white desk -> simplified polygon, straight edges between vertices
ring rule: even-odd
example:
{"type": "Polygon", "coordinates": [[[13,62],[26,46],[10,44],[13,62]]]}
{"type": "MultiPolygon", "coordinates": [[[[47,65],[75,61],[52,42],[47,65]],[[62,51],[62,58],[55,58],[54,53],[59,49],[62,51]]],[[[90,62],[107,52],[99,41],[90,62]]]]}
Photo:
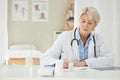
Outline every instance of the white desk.
{"type": "Polygon", "coordinates": [[[28,68],[27,66],[21,65],[22,66],[18,65],[7,65],[3,66],[0,70],[1,70],[0,73],[0,80],[120,80],[120,70],[116,70],[104,71],[100,71],[92,69],[88,69],[90,68],[84,70],[80,69],[82,70],[76,70],[72,71],[68,70],[63,70],[61,71],[53,77],[41,77],[38,72],[39,68],[39,66],[32,66],[32,68],[28,68]]]}

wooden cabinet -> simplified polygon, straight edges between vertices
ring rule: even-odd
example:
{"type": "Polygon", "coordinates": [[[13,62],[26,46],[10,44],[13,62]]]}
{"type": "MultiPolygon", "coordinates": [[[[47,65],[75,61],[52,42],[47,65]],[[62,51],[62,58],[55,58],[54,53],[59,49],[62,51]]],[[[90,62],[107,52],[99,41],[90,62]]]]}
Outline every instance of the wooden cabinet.
{"type": "MultiPolygon", "coordinates": [[[[25,65],[25,61],[26,63],[25,58],[10,58],[8,62],[8,64],[15,65],[25,65]]],[[[39,65],[40,63],[40,62],[39,58],[32,58],[33,60],[33,65],[39,65]]]]}

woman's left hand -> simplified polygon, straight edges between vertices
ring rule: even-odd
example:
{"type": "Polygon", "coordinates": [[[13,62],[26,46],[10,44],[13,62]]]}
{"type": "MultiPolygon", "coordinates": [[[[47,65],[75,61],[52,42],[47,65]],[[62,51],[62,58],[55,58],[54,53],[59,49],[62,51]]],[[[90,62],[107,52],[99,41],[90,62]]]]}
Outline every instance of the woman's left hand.
{"type": "Polygon", "coordinates": [[[75,66],[73,67],[82,67],[87,66],[86,62],[84,61],[75,61],[73,65],[75,66]]]}

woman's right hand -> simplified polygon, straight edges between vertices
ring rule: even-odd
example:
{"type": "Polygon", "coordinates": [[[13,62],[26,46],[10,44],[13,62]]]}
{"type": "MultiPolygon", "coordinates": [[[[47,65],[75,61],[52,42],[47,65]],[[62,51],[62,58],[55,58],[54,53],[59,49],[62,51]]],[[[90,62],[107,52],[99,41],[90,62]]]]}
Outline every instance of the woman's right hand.
{"type": "Polygon", "coordinates": [[[66,69],[68,69],[68,63],[70,63],[66,60],[64,60],[63,64],[63,68],[66,69]]]}

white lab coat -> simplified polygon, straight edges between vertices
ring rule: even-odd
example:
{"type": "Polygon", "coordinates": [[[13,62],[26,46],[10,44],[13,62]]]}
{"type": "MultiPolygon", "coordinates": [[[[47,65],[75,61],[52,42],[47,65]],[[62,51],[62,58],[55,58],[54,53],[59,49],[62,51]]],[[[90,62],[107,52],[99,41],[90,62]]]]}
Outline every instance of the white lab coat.
{"type": "MultiPolygon", "coordinates": [[[[78,59],[80,54],[79,53],[79,49],[77,45],[77,42],[76,44],[74,40],[73,46],[71,46],[71,40],[72,40],[74,36],[73,37],[74,33],[74,30],[71,31],[66,31],[61,34],[57,37],[57,39],[54,43],[52,47],[46,51],[41,59],[41,61],[40,65],[43,67],[45,65],[50,65],[55,64],[55,61],[58,60],[60,55],[62,55],[61,59],[66,59],[70,61],[71,60],[73,60],[78,59]]],[[[97,58],[95,57],[94,56],[94,45],[93,38],[90,42],[88,49],[88,59],[85,60],[88,66],[91,67],[99,67],[108,66],[112,66],[114,62],[114,58],[112,53],[111,53],[106,49],[105,44],[103,41],[103,39],[100,34],[99,34],[95,32],[94,33],[96,44],[96,54],[97,58]]]]}

